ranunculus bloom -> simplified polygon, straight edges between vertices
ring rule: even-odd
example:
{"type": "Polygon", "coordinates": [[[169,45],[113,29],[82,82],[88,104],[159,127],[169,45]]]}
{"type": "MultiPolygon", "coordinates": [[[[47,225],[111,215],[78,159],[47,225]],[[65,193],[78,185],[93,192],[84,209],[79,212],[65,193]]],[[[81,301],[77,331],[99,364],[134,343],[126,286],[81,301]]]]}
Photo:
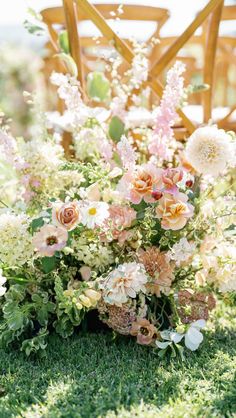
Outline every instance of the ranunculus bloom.
{"type": "Polygon", "coordinates": [[[68,231],[75,229],[77,225],[80,221],[81,220],[81,216],[78,204],[77,202],[68,202],[63,204],[61,203],[56,203],[53,205],[52,218],[54,222],[58,225],[65,227],[68,231]]]}
{"type": "Polygon", "coordinates": [[[191,204],[187,203],[188,197],[183,193],[179,193],[173,194],[165,193],[162,198],[157,202],[159,203],[156,209],[156,214],[157,218],[161,219],[161,225],[163,229],[169,230],[169,229],[173,230],[177,230],[181,229],[186,225],[188,218],[192,217],[194,208],[191,204]]]}
{"type": "Polygon", "coordinates": [[[65,228],[59,227],[52,225],[44,225],[36,234],[33,238],[32,242],[33,242],[34,247],[38,253],[42,256],[49,256],[47,257],[53,256],[56,251],[60,251],[66,244],[68,237],[68,233],[65,228]]]}
{"type": "Polygon", "coordinates": [[[137,336],[137,342],[142,345],[150,345],[157,337],[157,328],[146,319],[142,318],[138,318],[136,322],[133,323],[131,328],[130,333],[133,336],[137,336]]]}
{"type": "Polygon", "coordinates": [[[165,170],[162,176],[162,181],[163,179],[164,186],[169,192],[173,191],[174,192],[178,190],[176,184],[182,180],[183,176],[183,170],[179,168],[169,168],[165,170]]]}
{"type": "Polygon", "coordinates": [[[126,173],[121,180],[118,186],[118,190],[128,199],[135,204],[139,204],[143,200],[148,203],[156,202],[152,195],[153,191],[161,189],[162,183],[162,174],[163,170],[156,167],[153,164],[150,163],[137,167],[133,170],[126,173]]]}

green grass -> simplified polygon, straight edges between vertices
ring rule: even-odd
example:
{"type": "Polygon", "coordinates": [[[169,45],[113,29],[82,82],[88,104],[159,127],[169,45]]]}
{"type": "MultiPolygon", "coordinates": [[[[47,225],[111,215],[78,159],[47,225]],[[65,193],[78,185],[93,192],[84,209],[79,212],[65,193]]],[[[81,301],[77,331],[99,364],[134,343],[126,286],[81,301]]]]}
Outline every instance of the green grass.
{"type": "Polygon", "coordinates": [[[51,336],[45,359],[27,359],[24,355],[15,351],[0,351],[0,417],[26,417],[30,418],[47,417],[81,417],[85,418],[94,417],[120,418],[187,417],[236,417],[236,308],[224,308],[224,317],[219,310],[207,333],[203,344],[197,353],[188,353],[184,364],[174,360],[161,362],[157,356],[149,349],[139,346],[132,340],[121,338],[115,341],[111,339],[111,333],[78,335],[64,342],[57,336],[51,336]]]}

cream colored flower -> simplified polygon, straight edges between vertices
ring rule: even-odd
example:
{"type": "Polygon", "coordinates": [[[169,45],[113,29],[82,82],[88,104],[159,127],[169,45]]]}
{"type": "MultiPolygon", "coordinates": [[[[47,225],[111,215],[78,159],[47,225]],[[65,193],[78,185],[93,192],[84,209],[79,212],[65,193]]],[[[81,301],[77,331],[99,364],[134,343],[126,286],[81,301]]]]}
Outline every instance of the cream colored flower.
{"type": "Polygon", "coordinates": [[[219,129],[215,126],[207,126],[199,128],[192,134],[188,140],[186,148],[186,158],[196,171],[203,174],[209,174],[213,176],[216,176],[220,174],[232,160],[232,156],[233,148],[230,140],[230,136],[223,130],[219,129]]]}
{"type": "Polygon", "coordinates": [[[31,259],[33,255],[33,251],[32,238],[28,230],[30,225],[30,220],[26,215],[22,214],[6,213],[0,214],[0,260],[5,264],[13,268],[17,266],[21,266],[31,259]]]}
{"type": "Polygon", "coordinates": [[[101,283],[101,287],[103,291],[103,297],[105,302],[119,306],[127,302],[129,298],[135,298],[138,292],[142,292],[145,293],[146,291],[145,285],[147,281],[147,276],[142,265],[134,262],[121,264],[108,275],[106,279],[101,283]]]}

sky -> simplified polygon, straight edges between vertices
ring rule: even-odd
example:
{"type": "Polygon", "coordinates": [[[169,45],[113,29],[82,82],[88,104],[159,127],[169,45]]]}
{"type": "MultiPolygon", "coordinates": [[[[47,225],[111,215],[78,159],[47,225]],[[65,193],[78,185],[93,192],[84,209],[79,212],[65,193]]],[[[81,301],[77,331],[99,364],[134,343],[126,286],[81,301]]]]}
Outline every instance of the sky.
{"type": "MultiPolygon", "coordinates": [[[[29,35],[23,27],[23,22],[27,16],[27,9],[30,7],[38,11],[42,10],[44,8],[62,4],[62,0],[6,0],[2,1],[0,19],[0,41],[4,40],[29,44],[36,44],[42,42],[31,35],[29,35]]],[[[118,4],[123,3],[136,4],[156,6],[168,8],[171,13],[171,18],[165,25],[162,31],[162,35],[179,35],[192,20],[196,14],[209,0],[124,0],[113,2],[118,4]]],[[[142,32],[142,28],[139,25],[139,30],[137,30],[135,26],[131,29],[135,32],[133,35],[138,35],[138,32],[142,32]]],[[[93,3],[100,2],[107,3],[111,3],[113,0],[92,0],[93,3]]],[[[85,33],[91,28],[87,25],[85,33]]],[[[129,30],[128,26],[125,27],[129,30]]]]}

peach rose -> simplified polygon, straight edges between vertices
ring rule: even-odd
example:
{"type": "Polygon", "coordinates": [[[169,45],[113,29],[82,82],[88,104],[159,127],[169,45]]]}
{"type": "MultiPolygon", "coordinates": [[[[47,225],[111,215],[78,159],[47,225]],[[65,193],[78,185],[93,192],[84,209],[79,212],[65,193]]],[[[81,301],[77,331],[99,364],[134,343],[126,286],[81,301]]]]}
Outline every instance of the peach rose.
{"type": "Polygon", "coordinates": [[[186,225],[188,218],[192,217],[194,208],[191,204],[187,203],[188,197],[183,193],[179,193],[173,194],[165,193],[161,199],[160,198],[159,203],[156,209],[156,217],[161,220],[161,225],[163,229],[169,230],[169,229],[173,230],[177,230],[181,229],[186,225]]]}
{"type": "Polygon", "coordinates": [[[60,203],[56,203],[53,207],[52,216],[52,220],[57,224],[64,227],[69,231],[75,229],[81,218],[79,207],[77,202],[70,202],[62,204],[60,203]]]}
{"type": "Polygon", "coordinates": [[[162,188],[162,177],[163,169],[157,168],[154,164],[148,163],[137,167],[133,170],[128,171],[121,179],[118,185],[118,190],[124,197],[128,199],[133,203],[137,205],[143,200],[147,203],[153,203],[156,201],[152,195],[153,192],[162,188]]]}

